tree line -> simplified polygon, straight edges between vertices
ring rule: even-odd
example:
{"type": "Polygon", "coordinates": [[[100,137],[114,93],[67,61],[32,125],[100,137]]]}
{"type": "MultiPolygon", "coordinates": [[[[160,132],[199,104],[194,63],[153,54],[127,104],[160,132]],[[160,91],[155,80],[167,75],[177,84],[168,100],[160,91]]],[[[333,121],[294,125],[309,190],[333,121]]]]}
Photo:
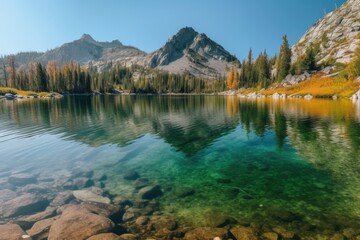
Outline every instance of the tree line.
{"type": "Polygon", "coordinates": [[[237,67],[230,69],[227,80],[227,90],[235,90],[239,88],[256,88],[260,89],[265,88],[276,82],[281,82],[289,74],[300,74],[306,71],[313,71],[318,69],[316,62],[316,56],[319,50],[311,45],[303,56],[300,57],[298,61],[292,64],[291,63],[292,52],[286,35],[282,37],[282,43],[278,54],[273,57],[269,57],[266,51],[260,53],[254,62],[253,58],[252,49],[250,49],[246,60],[243,60],[241,64],[237,67]]]}
{"type": "Polygon", "coordinates": [[[128,67],[117,65],[105,71],[99,72],[96,67],[81,67],[79,63],[72,62],[60,65],[54,61],[50,61],[45,65],[38,63],[30,63],[26,69],[21,69],[17,71],[15,68],[15,59],[13,55],[8,58],[7,67],[2,63],[3,77],[3,86],[23,90],[39,92],[52,92],[76,94],[79,93],[112,93],[120,91],[125,91],[133,93],[205,93],[220,92],[226,90],[226,86],[225,77],[219,75],[217,79],[205,79],[194,76],[186,72],[182,74],[174,74],[164,71],[152,69],[146,69],[140,66],[136,66],[128,67]]]}

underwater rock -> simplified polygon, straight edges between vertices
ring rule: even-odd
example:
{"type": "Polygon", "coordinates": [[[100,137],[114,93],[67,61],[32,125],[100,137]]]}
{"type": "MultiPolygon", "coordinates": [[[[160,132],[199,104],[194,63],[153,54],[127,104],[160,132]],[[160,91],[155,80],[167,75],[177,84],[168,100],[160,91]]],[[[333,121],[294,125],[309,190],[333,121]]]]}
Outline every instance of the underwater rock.
{"type": "Polygon", "coordinates": [[[336,234],[329,239],[332,240],[345,240],[348,239],[344,237],[346,236],[342,236],[344,235],[337,233],[339,234],[336,234]]]}
{"type": "Polygon", "coordinates": [[[132,202],[128,199],[124,198],[120,196],[118,196],[114,198],[113,197],[112,201],[115,205],[119,205],[124,207],[125,206],[131,206],[132,204],[132,202]]]}
{"type": "Polygon", "coordinates": [[[125,173],[123,178],[126,180],[135,180],[139,178],[140,178],[140,176],[137,172],[133,171],[129,171],[125,173]]]}
{"type": "Polygon", "coordinates": [[[14,190],[12,191],[16,190],[16,187],[8,182],[8,178],[1,178],[0,181],[0,190],[14,190]]]}
{"type": "Polygon", "coordinates": [[[56,208],[53,207],[49,207],[43,211],[30,216],[22,217],[16,220],[15,223],[16,223],[22,227],[23,229],[27,229],[31,228],[34,224],[35,223],[44,219],[54,217],[56,214],[56,208]]]}
{"type": "Polygon", "coordinates": [[[55,218],[49,218],[37,222],[33,225],[31,229],[27,231],[30,236],[33,240],[46,240],[48,237],[49,231],[51,226],[54,222],[57,219],[55,218]]]}
{"type": "Polygon", "coordinates": [[[113,220],[121,218],[122,213],[123,215],[124,210],[119,206],[114,205],[112,204],[97,202],[84,202],[80,205],[85,209],[86,209],[90,212],[106,217],[113,220]]]}
{"type": "Polygon", "coordinates": [[[2,190],[0,190],[0,204],[1,204],[5,202],[15,198],[17,196],[16,192],[12,191],[13,190],[4,189],[2,190]]]}
{"type": "Polygon", "coordinates": [[[94,187],[86,189],[73,191],[73,194],[77,199],[85,202],[86,201],[104,203],[109,203],[111,202],[109,198],[101,196],[102,192],[102,190],[98,188],[94,187]]]}
{"type": "Polygon", "coordinates": [[[148,186],[140,189],[139,193],[138,191],[138,196],[142,199],[153,199],[162,196],[162,194],[163,194],[159,185],[154,185],[156,186],[148,186]]]}
{"type": "Polygon", "coordinates": [[[100,233],[102,234],[98,234],[91,237],[86,240],[121,240],[121,237],[113,233],[100,233]]]}
{"type": "Polygon", "coordinates": [[[120,235],[120,240],[139,240],[140,238],[133,234],[124,234],[120,235]]]}
{"type": "Polygon", "coordinates": [[[71,179],[64,184],[63,183],[63,188],[67,190],[74,190],[86,188],[91,187],[95,185],[94,181],[88,178],[82,177],[78,177],[80,178],[71,179]]]}
{"type": "Polygon", "coordinates": [[[165,216],[155,216],[153,217],[152,217],[150,222],[156,231],[159,231],[165,229],[171,231],[175,230],[177,227],[178,226],[176,221],[169,217],[165,216]]]}
{"type": "Polygon", "coordinates": [[[35,183],[37,182],[37,180],[35,176],[27,173],[17,173],[12,175],[8,178],[8,182],[13,185],[18,186],[24,186],[28,184],[35,183]]]}
{"type": "Polygon", "coordinates": [[[13,217],[21,215],[26,215],[35,213],[44,210],[48,205],[48,201],[42,197],[31,194],[28,193],[21,196],[15,198],[6,202],[0,206],[0,214],[1,214],[5,217],[13,217]]]}
{"type": "Polygon", "coordinates": [[[111,220],[103,216],[98,215],[91,213],[87,210],[83,209],[79,206],[71,206],[64,209],[60,217],[56,220],[55,220],[50,229],[48,240],[57,240],[80,239],[86,239],[92,236],[102,233],[111,232],[115,225],[111,220]]]}
{"type": "Polygon", "coordinates": [[[211,227],[223,227],[230,223],[231,222],[233,222],[231,218],[227,216],[222,212],[218,210],[211,209],[206,211],[205,212],[203,216],[204,216],[206,226],[211,227]]]}
{"type": "Polygon", "coordinates": [[[136,189],[140,189],[149,185],[149,180],[145,178],[140,178],[136,179],[136,180],[134,184],[136,189]]]}
{"type": "Polygon", "coordinates": [[[22,236],[27,234],[21,229],[21,228],[19,225],[15,224],[7,224],[3,225],[0,225],[0,240],[16,240],[23,239],[22,236]]]}
{"type": "Polygon", "coordinates": [[[72,192],[73,191],[64,191],[66,192],[61,192],[57,194],[57,195],[50,204],[52,206],[61,206],[69,203],[76,198],[74,196],[72,192]]]}
{"type": "Polygon", "coordinates": [[[285,229],[285,228],[278,226],[280,227],[277,227],[273,228],[273,231],[277,233],[282,237],[286,239],[291,239],[296,238],[296,236],[295,232],[288,230],[285,229]]]}
{"type": "Polygon", "coordinates": [[[236,227],[231,229],[230,230],[231,234],[237,239],[235,240],[255,240],[259,239],[257,236],[256,232],[252,228],[248,227],[236,227]]]}
{"type": "Polygon", "coordinates": [[[141,209],[131,207],[131,208],[126,209],[126,210],[122,218],[123,221],[125,222],[133,220],[141,215],[141,209]]]}
{"type": "Polygon", "coordinates": [[[193,188],[187,187],[183,187],[185,188],[177,188],[175,191],[175,196],[179,198],[182,198],[190,196],[195,194],[195,190],[193,188]]]}
{"type": "Polygon", "coordinates": [[[229,234],[227,229],[219,228],[201,227],[203,228],[197,228],[187,232],[185,235],[184,239],[189,240],[214,240],[215,238],[219,238],[222,240],[228,239],[229,234]]]}
{"type": "Polygon", "coordinates": [[[135,224],[142,226],[147,224],[149,221],[149,217],[145,216],[141,216],[137,218],[135,222],[135,224]]]}
{"type": "Polygon", "coordinates": [[[267,232],[265,233],[264,233],[260,236],[265,240],[278,240],[279,238],[278,234],[273,232],[267,232]]]}

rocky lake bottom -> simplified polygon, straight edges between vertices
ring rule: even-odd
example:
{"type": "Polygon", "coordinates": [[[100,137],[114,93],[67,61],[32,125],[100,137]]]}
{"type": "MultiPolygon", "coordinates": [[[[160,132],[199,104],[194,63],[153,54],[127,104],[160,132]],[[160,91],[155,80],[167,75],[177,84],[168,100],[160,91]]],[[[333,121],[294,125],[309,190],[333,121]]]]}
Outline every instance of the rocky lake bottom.
{"type": "Polygon", "coordinates": [[[359,160],[360,126],[358,116],[358,106],[349,101],[340,102],[311,100],[311,104],[303,100],[285,101],[249,101],[230,97],[180,96],[146,97],[136,96],[110,97],[66,97],[59,100],[0,101],[0,239],[227,239],[360,239],[360,176],[359,160]]]}

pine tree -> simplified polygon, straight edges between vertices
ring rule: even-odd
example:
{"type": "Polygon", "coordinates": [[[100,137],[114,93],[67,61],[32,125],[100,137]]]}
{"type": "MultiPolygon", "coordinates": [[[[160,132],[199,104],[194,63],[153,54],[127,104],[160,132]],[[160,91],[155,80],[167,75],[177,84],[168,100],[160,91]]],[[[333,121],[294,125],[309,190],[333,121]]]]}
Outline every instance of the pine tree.
{"type": "Polygon", "coordinates": [[[288,75],[290,71],[291,61],[291,50],[288,42],[286,34],[284,37],[283,35],[283,42],[280,48],[279,56],[277,62],[277,68],[278,72],[277,77],[277,81],[281,81],[288,75]]]}
{"type": "Polygon", "coordinates": [[[311,45],[306,51],[305,55],[301,62],[301,68],[302,72],[307,71],[312,71],[317,69],[316,61],[315,57],[315,52],[313,46],[311,45]]]}

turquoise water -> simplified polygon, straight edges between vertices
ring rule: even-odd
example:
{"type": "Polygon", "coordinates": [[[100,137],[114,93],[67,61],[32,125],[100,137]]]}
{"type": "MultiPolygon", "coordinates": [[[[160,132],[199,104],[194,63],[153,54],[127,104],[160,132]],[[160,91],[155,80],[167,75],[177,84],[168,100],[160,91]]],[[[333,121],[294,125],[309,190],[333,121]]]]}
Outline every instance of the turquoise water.
{"type": "Polygon", "coordinates": [[[211,219],[222,216],[244,225],[260,225],[270,228],[281,226],[308,234],[316,232],[331,233],[349,228],[360,229],[360,106],[350,101],[316,100],[247,100],[234,97],[206,96],[78,96],[59,99],[20,101],[0,101],[0,168],[30,171],[36,173],[78,168],[94,170],[96,176],[107,175],[105,187],[111,194],[132,199],[136,197],[137,190],[132,182],[123,179],[124,174],[130,170],[134,170],[154,184],[159,184],[165,193],[159,200],[161,211],[174,217],[184,225],[205,226],[211,224],[211,219]],[[186,190],[192,191],[187,197],[178,193],[186,190]]]}

